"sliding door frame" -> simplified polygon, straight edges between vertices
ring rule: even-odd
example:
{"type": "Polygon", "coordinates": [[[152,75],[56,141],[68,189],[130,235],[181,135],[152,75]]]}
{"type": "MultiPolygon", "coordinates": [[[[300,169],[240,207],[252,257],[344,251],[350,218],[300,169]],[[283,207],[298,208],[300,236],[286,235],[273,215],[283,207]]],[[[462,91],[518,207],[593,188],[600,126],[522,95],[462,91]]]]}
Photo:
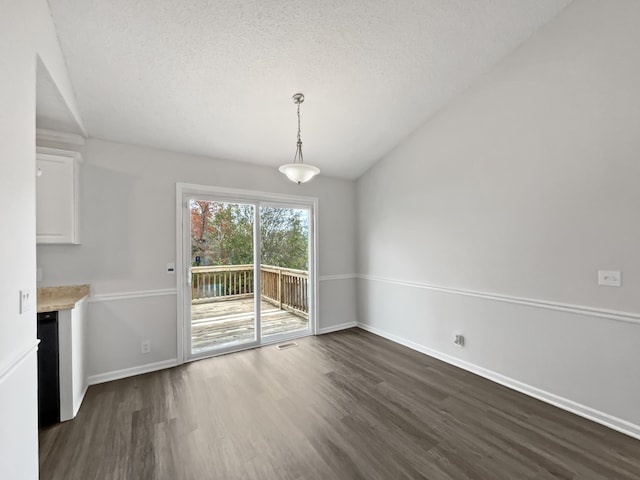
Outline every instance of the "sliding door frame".
{"type": "Polygon", "coordinates": [[[261,337],[261,317],[260,306],[261,292],[260,275],[254,275],[254,290],[256,294],[256,341],[221,349],[201,355],[191,355],[191,338],[186,336],[187,324],[191,319],[190,295],[186,294],[189,265],[186,260],[184,249],[191,246],[190,230],[185,227],[190,224],[190,214],[189,199],[195,197],[233,203],[249,203],[255,205],[257,220],[254,224],[254,265],[260,264],[260,220],[259,210],[262,205],[289,208],[309,208],[309,218],[309,330],[304,332],[315,336],[317,329],[318,282],[317,273],[317,229],[318,199],[314,197],[300,196],[186,183],[176,183],[176,276],[177,298],[177,359],[179,364],[205,357],[218,355],[280,341],[288,337],[295,338],[301,335],[294,332],[290,335],[279,336],[271,341],[258,341],[261,337]]]}

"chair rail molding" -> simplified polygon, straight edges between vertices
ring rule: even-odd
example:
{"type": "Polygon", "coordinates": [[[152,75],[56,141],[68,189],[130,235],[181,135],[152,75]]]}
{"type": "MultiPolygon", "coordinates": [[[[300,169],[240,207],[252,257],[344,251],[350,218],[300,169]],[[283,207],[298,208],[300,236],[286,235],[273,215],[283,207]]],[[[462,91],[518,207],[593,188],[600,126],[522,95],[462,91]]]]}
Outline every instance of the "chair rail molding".
{"type": "Polygon", "coordinates": [[[0,371],[0,384],[2,384],[22,363],[30,355],[36,352],[40,341],[41,340],[37,339],[31,343],[22,351],[13,357],[0,371]]]}
{"type": "Polygon", "coordinates": [[[501,294],[478,291],[459,289],[443,286],[400,280],[386,277],[363,274],[357,274],[358,279],[416,288],[484,299],[499,302],[509,303],[564,312],[616,321],[636,324],[640,325],[640,314],[632,312],[628,312],[598,308],[589,306],[569,304],[558,302],[505,295],[501,294]]]}
{"type": "Polygon", "coordinates": [[[90,303],[132,299],[174,295],[178,294],[176,288],[170,288],[166,289],[158,289],[138,291],[122,292],[98,294],[93,294],[86,300],[90,303]]]}

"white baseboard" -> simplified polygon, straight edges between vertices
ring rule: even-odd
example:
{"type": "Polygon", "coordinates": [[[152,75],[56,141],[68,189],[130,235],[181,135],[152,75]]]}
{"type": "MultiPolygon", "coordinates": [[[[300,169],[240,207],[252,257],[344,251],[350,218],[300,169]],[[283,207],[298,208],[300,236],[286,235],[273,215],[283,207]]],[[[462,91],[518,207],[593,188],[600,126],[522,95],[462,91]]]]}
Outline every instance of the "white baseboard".
{"type": "Polygon", "coordinates": [[[319,328],[316,333],[319,335],[324,334],[355,327],[357,326],[356,322],[354,321],[355,322],[350,322],[344,323],[337,325],[330,326],[322,328],[319,328]]]}
{"type": "MultiPolygon", "coordinates": [[[[90,376],[88,379],[88,385],[93,385],[129,377],[146,373],[173,367],[179,364],[176,358],[172,359],[138,366],[104,373],[90,376]]],[[[356,322],[350,322],[318,329],[317,334],[324,334],[344,329],[356,327],[356,322]]]]}
{"type": "Polygon", "coordinates": [[[75,418],[76,417],[79,410],[86,395],[89,385],[88,381],[84,387],[83,391],[79,398],[75,399],[74,403],[73,414],[73,418],[75,418]]]}
{"type": "Polygon", "coordinates": [[[435,350],[369,325],[358,323],[357,327],[412,349],[488,379],[509,388],[590,420],[627,435],[640,440],[640,426],[565,398],[502,375],[498,373],[435,350]]]}
{"type": "Polygon", "coordinates": [[[146,364],[134,367],[93,375],[88,378],[88,384],[93,385],[129,377],[160,370],[173,367],[179,364],[178,363],[177,358],[171,359],[153,363],[146,364]]]}

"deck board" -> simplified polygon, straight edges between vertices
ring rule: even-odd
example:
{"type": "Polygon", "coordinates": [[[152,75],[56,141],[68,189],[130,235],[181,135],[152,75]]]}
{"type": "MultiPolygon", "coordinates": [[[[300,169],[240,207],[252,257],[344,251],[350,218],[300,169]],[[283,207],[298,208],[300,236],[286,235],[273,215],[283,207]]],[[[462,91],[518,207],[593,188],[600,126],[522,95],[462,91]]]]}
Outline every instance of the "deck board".
{"type": "MultiPolygon", "coordinates": [[[[254,298],[241,298],[243,299],[192,304],[192,351],[196,352],[234,342],[247,342],[255,339],[254,318],[254,298]]],[[[262,319],[262,337],[266,336],[307,329],[308,325],[307,319],[287,311],[281,310],[269,303],[261,301],[262,319]]]]}

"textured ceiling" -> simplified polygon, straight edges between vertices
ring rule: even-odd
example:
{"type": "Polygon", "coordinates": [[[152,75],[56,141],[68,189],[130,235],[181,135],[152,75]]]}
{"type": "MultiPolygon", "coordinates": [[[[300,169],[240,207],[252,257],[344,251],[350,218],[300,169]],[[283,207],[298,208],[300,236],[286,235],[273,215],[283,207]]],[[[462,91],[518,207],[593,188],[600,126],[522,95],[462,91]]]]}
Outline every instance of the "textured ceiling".
{"type": "Polygon", "coordinates": [[[301,109],[305,162],[320,166],[323,174],[356,179],[456,94],[560,12],[571,0],[204,0],[49,0],[85,124],[90,136],[239,161],[276,166],[291,161],[295,152],[296,117],[291,95],[301,90],[307,97],[301,109]]]}

